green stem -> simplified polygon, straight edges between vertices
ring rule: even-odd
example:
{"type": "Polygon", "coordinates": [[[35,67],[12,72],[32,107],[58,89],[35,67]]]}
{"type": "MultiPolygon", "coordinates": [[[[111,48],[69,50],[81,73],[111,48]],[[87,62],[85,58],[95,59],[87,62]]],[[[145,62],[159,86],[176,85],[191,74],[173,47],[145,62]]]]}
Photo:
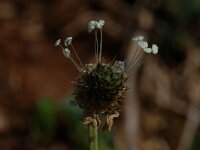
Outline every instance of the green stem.
{"type": "Polygon", "coordinates": [[[97,126],[96,126],[91,123],[88,125],[89,129],[89,144],[90,150],[98,150],[98,131],[97,126]]]}

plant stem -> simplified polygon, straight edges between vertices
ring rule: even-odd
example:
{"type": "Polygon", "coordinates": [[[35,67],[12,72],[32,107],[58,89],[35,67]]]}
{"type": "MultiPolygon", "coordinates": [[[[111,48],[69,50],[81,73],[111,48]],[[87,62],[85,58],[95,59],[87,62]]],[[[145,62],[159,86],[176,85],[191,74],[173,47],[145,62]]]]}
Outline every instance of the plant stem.
{"type": "Polygon", "coordinates": [[[98,131],[97,126],[96,126],[91,123],[88,125],[89,129],[89,144],[90,150],[98,150],[98,131]]]}

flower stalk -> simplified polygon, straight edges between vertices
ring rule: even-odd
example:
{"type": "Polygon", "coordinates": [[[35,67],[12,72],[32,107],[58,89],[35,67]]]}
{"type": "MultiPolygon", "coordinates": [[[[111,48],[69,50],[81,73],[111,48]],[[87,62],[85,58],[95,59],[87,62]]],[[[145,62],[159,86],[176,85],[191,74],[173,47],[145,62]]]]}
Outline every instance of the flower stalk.
{"type": "Polygon", "coordinates": [[[90,150],[98,150],[98,130],[97,126],[91,123],[88,125],[88,133],[89,131],[88,135],[89,145],[90,150]]]}

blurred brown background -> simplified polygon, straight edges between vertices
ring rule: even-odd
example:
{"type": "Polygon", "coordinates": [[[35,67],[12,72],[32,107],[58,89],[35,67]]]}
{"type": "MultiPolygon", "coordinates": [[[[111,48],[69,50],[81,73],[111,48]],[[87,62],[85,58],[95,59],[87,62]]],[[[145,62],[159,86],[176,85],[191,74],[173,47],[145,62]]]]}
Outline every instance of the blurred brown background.
{"type": "Polygon", "coordinates": [[[131,52],[131,38],[135,35],[142,34],[151,43],[159,44],[159,55],[147,57],[144,64],[134,74],[134,78],[129,84],[130,88],[127,98],[127,105],[124,109],[124,114],[116,123],[112,133],[100,133],[100,150],[107,150],[187,150],[200,150],[200,144],[199,126],[200,116],[200,11],[200,0],[194,0],[87,0],[83,1],[79,0],[68,1],[64,0],[0,0],[0,149],[5,150],[72,150],[87,149],[87,129],[81,125],[81,111],[77,108],[70,105],[69,101],[73,99],[71,95],[72,85],[70,81],[74,80],[78,72],[72,64],[64,58],[61,51],[54,47],[54,42],[59,38],[74,36],[73,44],[84,63],[88,63],[93,60],[94,52],[94,35],[86,33],[87,24],[88,20],[104,19],[106,22],[103,34],[103,55],[105,60],[111,60],[115,57],[120,60],[126,59],[127,52],[131,52]]]}

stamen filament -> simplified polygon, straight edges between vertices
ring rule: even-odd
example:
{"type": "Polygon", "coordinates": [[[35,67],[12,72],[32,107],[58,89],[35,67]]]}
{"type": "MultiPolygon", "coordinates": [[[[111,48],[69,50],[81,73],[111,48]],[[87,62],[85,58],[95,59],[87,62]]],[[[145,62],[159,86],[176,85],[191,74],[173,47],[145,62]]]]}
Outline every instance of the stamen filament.
{"type": "Polygon", "coordinates": [[[96,54],[95,58],[96,56],[96,61],[99,62],[98,54],[99,56],[98,52],[99,54],[98,46],[99,48],[98,44],[99,46],[98,41],[98,37],[96,29],[95,32],[95,50],[96,54]]]}
{"type": "Polygon", "coordinates": [[[75,66],[80,73],[81,71],[81,69],[79,65],[74,61],[72,57],[69,57],[69,58],[75,66]]]}
{"type": "Polygon", "coordinates": [[[103,34],[102,30],[104,29],[100,29],[100,47],[99,58],[99,62],[101,62],[102,54],[102,38],[103,34]]]}
{"type": "MultiPolygon", "coordinates": [[[[126,71],[127,72],[131,71],[136,65],[140,59],[141,54],[142,56],[141,52],[143,51],[139,51],[139,53],[135,53],[135,54],[132,60],[131,59],[131,63],[128,67],[126,71]]],[[[137,47],[137,49],[136,52],[138,49],[137,47]]]]}
{"type": "Polygon", "coordinates": [[[127,65],[125,72],[127,69],[128,71],[131,65],[133,61],[134,62],[136,55],[138,52],[139,48],[138,45],[133,55],[133,58],[128,62],[126,63],[131,63],[128,67],[127,65]]]}
{"type": "Polygon", "coordinates": [[[80,58],[76,52],[76,51],[72,44],[71,45],[72,49],[75,54],[76,58],[77,58],[82,68],[84,68],[83,64],[80,58]]]}
{"type": "Polygon", "coordinates": [[[59,45],[63,51],[64,48],[60,43],[59,45]]]}
{"type": "MultiPolygon", "coordinates": [[[[71,56],[67,57],[70,59],[75,66],[80,73],[82,68],[75,62],[71,56]]],[[[60,43],[59,46],[60,46],[63,51],[64,49],[64,48],[60,43]]],[[[73,49],[73,48],[72,47],[72,49],[73,49]]]]}

